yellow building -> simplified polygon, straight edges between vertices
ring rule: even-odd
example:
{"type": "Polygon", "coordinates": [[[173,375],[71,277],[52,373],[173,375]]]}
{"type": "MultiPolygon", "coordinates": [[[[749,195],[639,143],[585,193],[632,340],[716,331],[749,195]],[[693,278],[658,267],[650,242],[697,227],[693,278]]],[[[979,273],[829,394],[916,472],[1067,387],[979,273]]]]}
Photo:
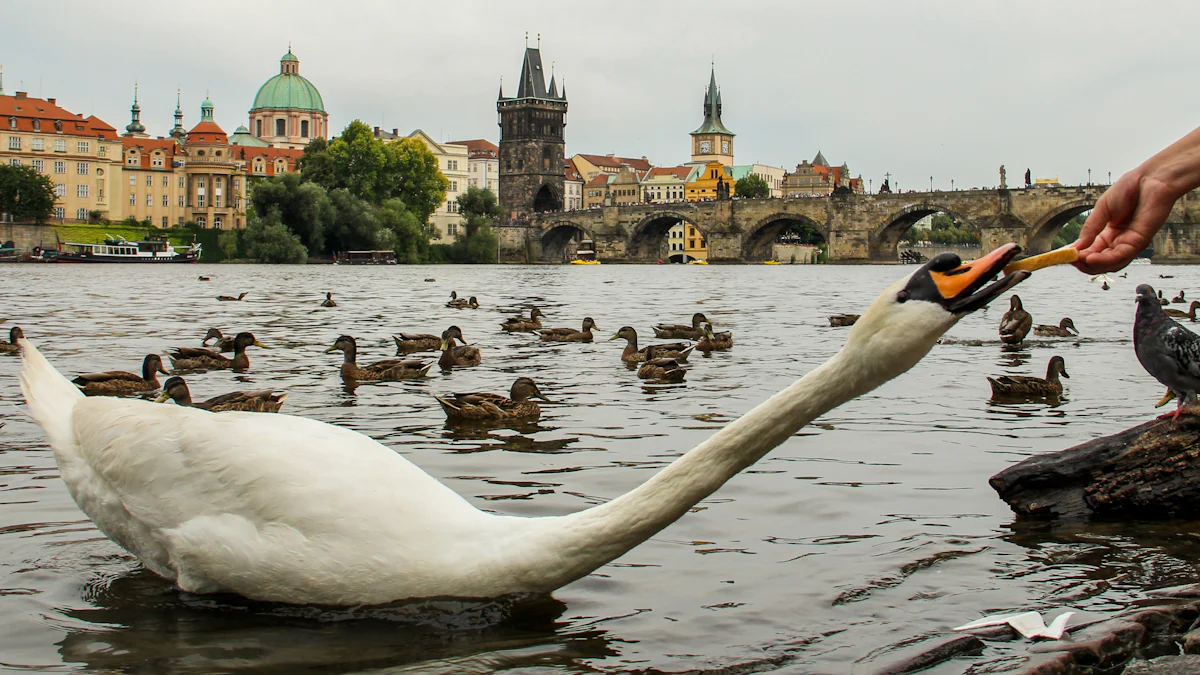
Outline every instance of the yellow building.
{"type": "Polygon", "coordinates": [[[707,241],[703,233],[693,225],[684,221],[680,221],[669,229],[667,233],[670,262],[685,263],[694,260],[707,260],[707,241]]]}
{"type": "Polygon", "coordinates": [[[640,185],[641,177],[638,172],[626,166],[621,169],[609,182],[608,189],[611,196],[613,205],[620,206],[639,204],[642,200],[642,193],[640,185]]]}
{"type": "Polygon", "coordinates": [[[19,91],[10,97],[0,90],[0,160],[3,164],[29,166],[51,178],[56,196],[53,218],[60,222],[86,222],[94,212],[101,218],[121,218],[121,206],[112,197],[121,177],[121,143],[115,128],[93,116],[86,117],[60,108],[54,98],[41,99],[29,97],[27,92],[19,91]]]}
{"type": "Polygon", "coordinates": [[[714,160],[706,163],[702,171],[693,173],[690,179],[686,184],[686,201],[709,201],[719,199],[723,193],[725,198],[732,194],[733,186],[732,179],[726,166],[719,161],[714,160]]]}
{"type": "Polygon", "coordinates": [[[706,163],[714,161],[726,166],[734,165],[734,133],[724,126],[721,119],[722,109],[721,95],[716,83],[715,70],[710,73],[710,83],[705,93],[703,108],[703,124],[690,134],[692,147],[691,154],[693,163],[706,163]]]}
{"type": "Polygon", "coordinates": [[[609,188],[608,182],[614,177],[610,174],[604,173],[599,173],[584,185],[582,206],[586,209],[605,206],[608,202],[609,188]]]}
{"type": "Polygon", "coordinates": [[[569,159],[575,166],[577,171],[585,182],[591,180],[601,173],[615,175],[623,168],[628,168],[643,174],[651,169],[651,162],[644,156],[639,159],[633,158],[618,157],[612,154],[600,155],[577,154],[569,159]]]}

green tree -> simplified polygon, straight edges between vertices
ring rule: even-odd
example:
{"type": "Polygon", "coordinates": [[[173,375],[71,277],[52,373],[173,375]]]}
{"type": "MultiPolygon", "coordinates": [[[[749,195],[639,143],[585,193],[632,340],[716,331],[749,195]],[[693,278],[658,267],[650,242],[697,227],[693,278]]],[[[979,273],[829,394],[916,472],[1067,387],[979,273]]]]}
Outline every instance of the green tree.
{"type": "Polygon", "coordinates": [[[467,237],[471,236],[479,227],[487,225],[500,218],[502,213],[495,194],[488,189],[471,186],[456,198],[457,209],[462,215],[466,222],[467,237]]]}
{"type": "Polygon", "coordinates": [[[336,212],[324,188],[315,183],[303,182],[300,175],[293,173],[285,173],[258,183],[252,192],[252,205],[258,214],[268,214],[276,210],[282,224],[298,236],[302,244],[312,253],[326,252],[325,234],[334,224],[336,212]]]}
{"type": "Polygon", "coordinates": [[[1079,214],[1070,220],[1055,237],[1053,243],[1053,248],[1059,248],[1076,241],[1088,214],[1079,214]]]}
{"type": "MultiPolygon", "coordinates": [[[[227,258],[236,258],[239,248],[239,230],[230,229],[221,233],[218,238],[218,245],[221,249],[227,258]]],[[[248,222],[253,213],[252,209],[248,214],[248,222]]]]}
{"type": "Polygon", "coordinates": [[[382,247],[377,246],[377,236],[381,228],[377,215],[377,209],[342,187],[329,192],[328,196],[335,212],[334,221],[326,239],[331,251],[360,250],[382,248],[393,248],[389,245],[382,247]]]}
{"type": "Polygon", "coordinates": [[[437,159],[423,142],[415,138],[401,138],[387,144],[388,171],[384,181],[391,188],[386,191],[386,197],[401,198],[411,212],[417,215],[422,223],[426,223],[434,211],[445,201],[450,182],[441,172],[438,166],[437,159]]]}
{"type": "Polygon", "coordinates": [[[303,263],[307,261],[308,254],[299,237],[282,224],[279,208],[272,207],[259,223],[249,224],[244,231],[243,238],[246,254],[260,262],[277,264],[296,263],[303,263]]]}
{"type": "Polygon", "coordinates": [[[740,198],[765,198],[770,196],[770,187],[764,179],[756,174],[749,174],[735,182],[735,195],[740,198]]]}
{"type": "Polygon", "coordinates": [[[42,174],[31,167],[30,166],[0,166],[0,213],[7,213],[16,221],[30,220],[40,223],[46,221],[53,213],[56,198],[53,183],[48,176],[42,174]]]}
{"type": "Polygon", "coordinates": [[[390,199],[381,204],[376,213],[381,229],[391,233],[394,251],[399,263],[421,263],[428,261],[429,245],[429,233],[427,228],[414,213],[408,210],[403,201],[398,199],[390,199]]]}

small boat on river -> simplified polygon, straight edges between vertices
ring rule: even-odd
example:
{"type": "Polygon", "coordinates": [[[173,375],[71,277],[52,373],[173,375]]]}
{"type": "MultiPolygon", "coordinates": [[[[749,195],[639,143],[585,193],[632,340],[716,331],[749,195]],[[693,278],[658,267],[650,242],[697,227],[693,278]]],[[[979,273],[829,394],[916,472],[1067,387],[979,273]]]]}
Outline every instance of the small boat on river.
{"type": "Polygon", "coordinates": [[[116,239],[108,238],[101,244],[89,244],[70,242],[64,242],[61,250],[52,259],[56,262],[123,263],[127,262],[142,263],[194,263],[199,260],[201,253],[201,243],[193,243],[185,250],[177,250],[167,239],[152,238],[134,242],[127,241],[122,236],[116,239]]]}

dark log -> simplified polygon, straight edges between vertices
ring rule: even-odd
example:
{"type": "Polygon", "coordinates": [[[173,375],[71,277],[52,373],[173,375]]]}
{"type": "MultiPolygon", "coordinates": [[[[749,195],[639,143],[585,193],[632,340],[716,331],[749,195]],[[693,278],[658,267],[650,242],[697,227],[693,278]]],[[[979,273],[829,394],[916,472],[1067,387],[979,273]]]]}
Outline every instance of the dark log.
{"type": "Polygon", "coordinates": [[[1104,519],[1123,518],[1154,519],[1195,517],[1200,515],[1200,415],[1183,415],[1176,421],[1168,419],[1154,420],[1110,436],[1099,438],[1062,451],[1031,457],[1002,471],[991,478],[989,483],[1020,517],[1051,519],[1104,519]]]}

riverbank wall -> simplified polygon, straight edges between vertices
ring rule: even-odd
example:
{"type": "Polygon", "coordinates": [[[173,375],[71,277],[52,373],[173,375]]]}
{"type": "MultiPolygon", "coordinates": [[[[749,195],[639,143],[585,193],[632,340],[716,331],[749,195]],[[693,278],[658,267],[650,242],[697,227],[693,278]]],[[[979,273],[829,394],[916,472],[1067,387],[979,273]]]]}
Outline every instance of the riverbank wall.
{"type": "Polygon", "coordinates": [[[103,243],[107,237],[123,237],[130,241],[143,239],[149,235],[166,236],[174,246],[187,246],[196,241],[202,244],[202,262],[219,262],[225,257],[217,242],[220,232],[216,230],[205,230],[189,228],[152,228],[113,223],[109,224],[88,224],[72,225],[0,223],[0,243],[11,242],[12,247],[24,251],[38,247],[54,251],[60,243],[74,242],[88,244],[103,243]]]}

